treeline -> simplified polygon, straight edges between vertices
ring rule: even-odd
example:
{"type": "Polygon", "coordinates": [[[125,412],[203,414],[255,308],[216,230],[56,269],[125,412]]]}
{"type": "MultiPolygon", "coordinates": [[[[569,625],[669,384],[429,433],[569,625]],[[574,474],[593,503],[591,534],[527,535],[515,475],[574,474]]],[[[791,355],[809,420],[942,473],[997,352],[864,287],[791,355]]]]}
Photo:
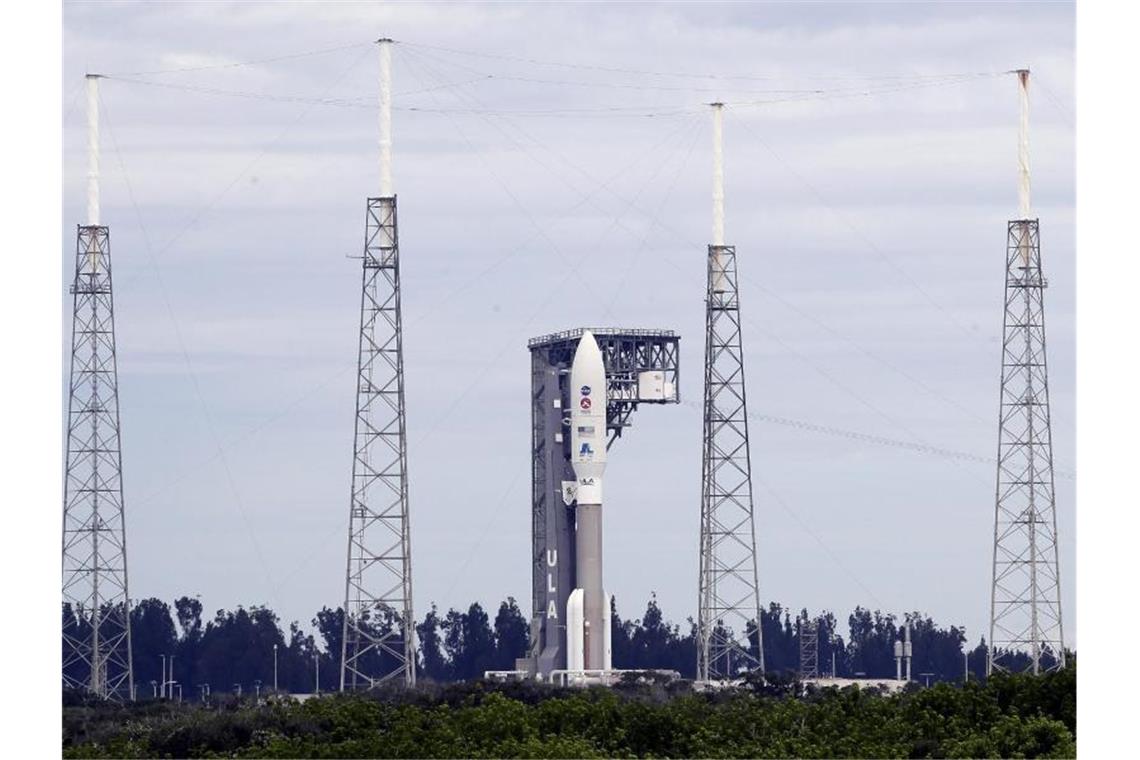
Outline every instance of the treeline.
{"type": "Polygon", "coordinates": [[[801,699],[790,698],[795,686],[780,689],[756,680],[742,688],[698,693],[688,681],[669,684],[621,684],[614,688],[572,689],[527,682],[504,684],[477,682],[439,686],[425,683],[413,690],[389,689],[298,701],[229,700],[214,707],[156,702],[115,705],[91,699],[63,708],[63,756],[72,758],[213,757],[371,757],[375,758],[616,757],[914,757],[1076,757],[1076,677],[1075,666],[1043,676],[997,676],[984,684],[915,686],[891,697],[859,688],[811,690],[801,699]]]}
{"type": "MultiPolygon", "coordinates": [[[[293,621],[283,630],[276,613],[264,606],[217,611],[213,618],[205,621],[199,599],[183,596],[170,605],[156,598],[142,600],[130,612],[136,695],[141,699],[161,692],[163,662],[173,662],[172,680],[178,683],[183,699],[197,698],[208,687],[213,695],[237,690],[239,683],[244,694],[273,687],[275,658],[278,690],[297,693],[338,690],[343,620],[343,610],[322,608],[312,620],[315,636],[293,621]]],[[[847,617],[845,631],[830,611],[811,618],[805,609],[795,613],[773,601],[761,616],[767,672],[787,679],[799,671],[801,627],[813,619],[818,628],[819,674],[841,677],[891,678],[895,675],[894,642],[902,635],[900,617],[858,607],[847,617]]],[[[501,603],[493,618],[477,603],[441,614],[434,605],[417,627],[419,677],[440,683],[477,679],[487,670],[509,670],[528,650],[529,621],[513,597],[501,603]]],[[[615,606],[612,615],[613,666],[623,669],[671,669],[694,678],[697,655],[697,626],[690,617],[683,626],[667,621],[655,599],[650,599],[641,618],[622,619],[615,606]]],[[[958,627],[941,628],[928,616],[916,612],[909,615],[914,656],[911,675],[918,681],[962,681],[966,665],[966,634],[958,627]]],[[[986,652],[984,640],[969,651],[970,678],[984,679],[986,652]]],[[[66,604],[63,610],[65,628],[86,625],[86,621],[66,604]]],[[[377,621],[376,626],[392,626],[394,620],[377,621]]]]}

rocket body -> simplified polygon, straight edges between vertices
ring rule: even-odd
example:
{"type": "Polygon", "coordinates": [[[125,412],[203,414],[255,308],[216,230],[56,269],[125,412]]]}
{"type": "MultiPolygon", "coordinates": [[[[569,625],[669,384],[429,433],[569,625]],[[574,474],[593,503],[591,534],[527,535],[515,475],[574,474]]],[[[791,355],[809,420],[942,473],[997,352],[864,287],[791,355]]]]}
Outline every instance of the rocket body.
{"type": "Polygon", "coordinates": [[[576,586],[567,603],[568,647],[567,667],[572,670],[611,670],[609,651],[609,603],[602,584],[602,481],[606,464],[607,383],[602,355],[593,334],[586,330],[577,346],[570,373],[571,464],[576,478],[575,541],[576,569],[576,586]]]}

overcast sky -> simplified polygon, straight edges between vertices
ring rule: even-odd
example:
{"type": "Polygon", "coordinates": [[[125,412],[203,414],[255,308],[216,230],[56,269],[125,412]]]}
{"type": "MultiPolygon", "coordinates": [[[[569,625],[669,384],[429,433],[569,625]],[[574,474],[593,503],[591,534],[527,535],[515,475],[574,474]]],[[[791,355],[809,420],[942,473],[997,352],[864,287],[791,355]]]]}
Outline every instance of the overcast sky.
{"type": "MultiPolygon", "coordinates": [[[[112,234],[132,597],[200,595],[206,609],[268,603],[287,623],[343,601],[360,277],[365,198],[378,192],[375,37],[395,38],[394,182],[399,195],[415,610],[515,598],[530,605],[529,337],[582,325],[667,328],[682,335],[681,406],[643,408],[611,454],[606,487],[605,576],[623,616],[639,616],[651,592],[676,622],[696,614],[705,250],[710,234],[710,100],[726,101],[727,239],[738,249],[750,411],[986,457],[996,450],[1005,223],[1016,214],[1016,86],[1010,68],[1033,69],[1032,153],[1034,213],[1041,217],[1055,454],[1061,545],[1066,637],[1074,645],[1074,12],[1071,3],[561,5],[212,3],[77,3],[65,5],[65,242],[83,220],[85,163],[82,75],[105,72],[103,220],[112,234]]],[[[857,604],[894,612],[920,609],[977,637],[987,628],[995,466],[754,420],[752,454],[762,599],[845,615],[857,604]]],[[[65,295],[75,263],[67,241],[60,293],[65,295]]],[[[71,301],[61,296],[67,352],[71,301]]]]}

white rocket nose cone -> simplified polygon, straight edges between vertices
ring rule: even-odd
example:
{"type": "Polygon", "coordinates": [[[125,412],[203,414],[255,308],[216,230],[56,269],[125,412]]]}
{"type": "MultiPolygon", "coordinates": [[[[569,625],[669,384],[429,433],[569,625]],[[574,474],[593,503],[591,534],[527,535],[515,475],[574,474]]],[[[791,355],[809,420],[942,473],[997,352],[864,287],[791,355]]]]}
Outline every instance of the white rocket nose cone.
{"type": "Polygon", "coordinates": [[[600,357],[600,352],[595,338],[591,331],[587,329],[582,333],[577,350],[581,350],[584,348],[588,351],[598,353],[600,357]]]}

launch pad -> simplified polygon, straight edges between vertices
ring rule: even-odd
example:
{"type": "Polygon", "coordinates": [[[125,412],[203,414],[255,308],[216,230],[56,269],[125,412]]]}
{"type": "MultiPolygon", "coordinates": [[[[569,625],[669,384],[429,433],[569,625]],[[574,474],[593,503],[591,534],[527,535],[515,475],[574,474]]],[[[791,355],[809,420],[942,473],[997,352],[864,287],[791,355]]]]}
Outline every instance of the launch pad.
{"type": "Polygon", "coordinates": [[[602,355],[606,387],[605,446],[607,451],[631,424],[630,417],[640,404],[666,404],[679,402],[679,337],[673,331],[612,328],[580,328],[530,339],[528,343],[532,362],[532,615],[529,655],[515,663],[518,670],[548,681],[554,672],[565,673],[575,658],[568,658],[568,603],[578,581],[575,552],[576,534],[575,498],[577,482],[572,464],[570,410],[575,391],[571,381],[571,369],[580,340],[587,331],[592,334],[602,355]]]}

